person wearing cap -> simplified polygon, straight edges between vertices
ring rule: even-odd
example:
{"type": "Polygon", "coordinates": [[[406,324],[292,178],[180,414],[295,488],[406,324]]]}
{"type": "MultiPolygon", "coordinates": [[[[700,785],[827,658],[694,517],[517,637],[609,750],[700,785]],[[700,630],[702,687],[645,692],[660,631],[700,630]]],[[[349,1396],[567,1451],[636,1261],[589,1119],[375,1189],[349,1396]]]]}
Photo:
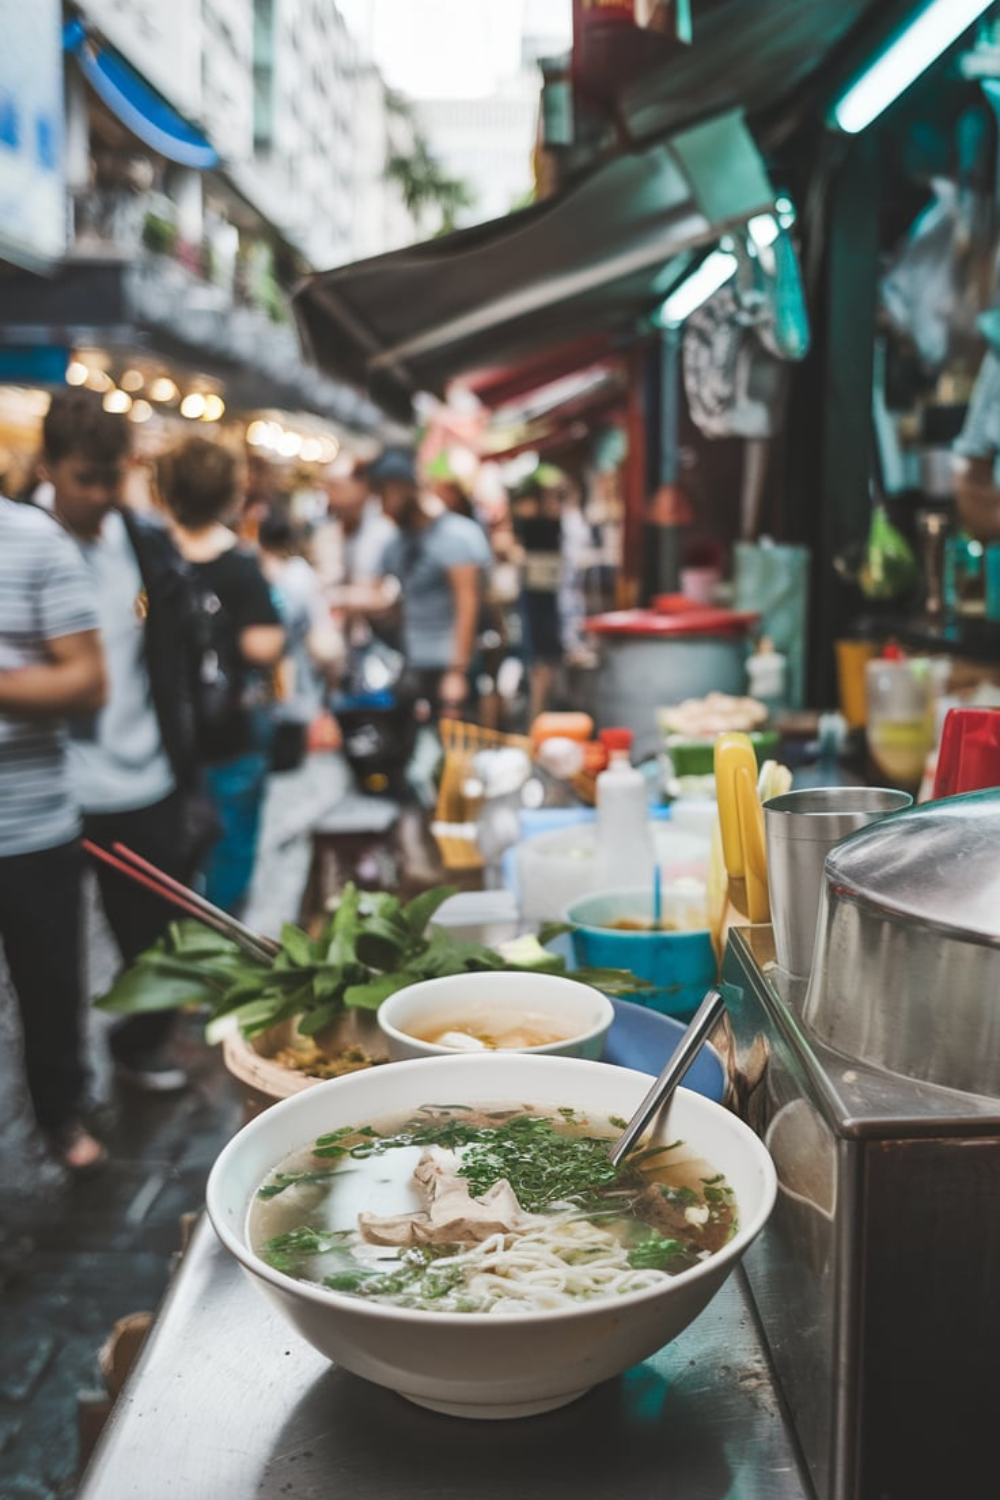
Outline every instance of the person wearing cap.
{"type": "Polygon", "coordinates": [[[368,483],[381,499],[383,510],[399,529],[382,552],[382,574],[397,581],[401,605],[403,650],[419,697],[426,699],[435,715],[458,717],[472,698],[472,673],[483,581],[493,559],[485,532],[474,521],[445,509],[439,498],[420,484],[414,449],[388,446],[368,467],[368,483]]]}

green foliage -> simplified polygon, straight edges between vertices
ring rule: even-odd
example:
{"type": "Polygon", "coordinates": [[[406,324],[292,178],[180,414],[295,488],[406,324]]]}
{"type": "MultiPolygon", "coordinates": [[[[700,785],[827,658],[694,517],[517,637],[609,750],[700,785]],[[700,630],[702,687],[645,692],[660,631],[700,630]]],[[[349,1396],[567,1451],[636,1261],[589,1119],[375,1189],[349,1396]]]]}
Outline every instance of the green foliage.
{"type": "Polygon", "coordinates": [[[178,231],[176,225],[169,220],[150,211],[144,217],[142,229],[142,241],[145,247],[154,253],[172,255],[177,247],[178,239],[178,231]]]}
{"type": "Polygon", "coordinates": [[[398,188],[406,208],[419,223],[428,210],[436,209],[441,216],[437,234],[450,233],[455,227],[457,217],[461,210],[473,206],[474,197],[468,185],[462,180],[449,176],[432,152],[425,138],[417,131],[407,151],[394,150],[388,155],[385,168],[385,178],[398,188]]]}
{"type": "MultiPolygon", "coordinates": [[[[204,1007],[209,1013],[207,1036],[215,1041],[223,1018],[234,1018],[242,1034],[248,1038],[294,1017],[302,1035],[315,1036],[347,1010],[375,1011],[394,991],[425,979],[486,970],[567,972],[564,960],[533,943],[521,946],[516,957],[459,938],[431,922],[440,905],[455,892],[453,887],[434,887],[405,904],[388,892],[362,892],[348,884],[338,906],[315,939],[291,922],[283,925],[280,951],[271,966],[251,958],[226,938],[191,920],[172,924],[163,938],[139,958],[96,1003],[103,1009],[125,1015],[185,1007],[204,1007]]],[[[568,975],[616,994],[644,988],[643,982],[622,971],[579,971],[568,975]]]]}

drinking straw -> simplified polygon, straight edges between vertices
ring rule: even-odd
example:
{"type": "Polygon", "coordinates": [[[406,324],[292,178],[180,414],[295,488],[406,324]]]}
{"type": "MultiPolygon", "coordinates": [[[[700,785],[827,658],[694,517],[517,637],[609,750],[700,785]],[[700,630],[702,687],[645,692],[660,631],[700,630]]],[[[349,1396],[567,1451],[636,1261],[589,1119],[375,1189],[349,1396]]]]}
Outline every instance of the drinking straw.
{"type": "Polygon", "coordinates": [[[660,866],[657,862],[654,866],[653,902],[653,923],[655,929],[660,927],[662,913],[662,882],[660,866]]]}

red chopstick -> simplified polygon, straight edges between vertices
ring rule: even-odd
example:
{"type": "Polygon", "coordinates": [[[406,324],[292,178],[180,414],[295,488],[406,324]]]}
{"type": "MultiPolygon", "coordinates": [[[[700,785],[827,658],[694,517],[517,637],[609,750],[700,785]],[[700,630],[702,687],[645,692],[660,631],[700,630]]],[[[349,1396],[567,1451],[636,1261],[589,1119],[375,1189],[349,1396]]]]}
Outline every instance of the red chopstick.
{"type": "Polygon", "coordinates": [[[112,847],[115,853],[135,867],[157,881],[168,891],[173,893],[195,906],[199,912],[222,924],[235,940],[242,939],[264,951],[269,959],[277,956],[281,945],[275,940],[253,931],[235,917],[214,905],[205,898],[136,853],[120,842],[115,842],[112,847]]]}
{"type": "Polygon", "coordinates": [[[117,855],[85,838],[82,846],[89,854],[138,883],[212,929],[229,938],[262,963],[270,963],[281,947],[274,940],[256,933],[191,890],[120,844],[114,845],[117,855]]]}

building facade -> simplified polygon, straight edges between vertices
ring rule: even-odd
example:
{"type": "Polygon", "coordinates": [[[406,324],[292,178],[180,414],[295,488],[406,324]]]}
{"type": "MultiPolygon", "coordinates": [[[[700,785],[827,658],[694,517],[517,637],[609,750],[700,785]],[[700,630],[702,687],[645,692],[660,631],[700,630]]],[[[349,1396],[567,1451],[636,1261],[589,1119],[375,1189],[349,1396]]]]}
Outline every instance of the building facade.
{"type": "MultiPolygon", "coordinates": [[[[306,272],[396,247],[417,237],[414,225],[385,174],[386,92],[376,72],[359,66],[355,44],[331,0],[84,0],[61,7],[66,28],[61,54],[57,6],[49,28],[35,28],[30,47],[48,47],[54,77],[63,77],[64,111],[53,134],[66,201],[48,210],[61,224],[42,278],[27,257],[0,277],[0,388],[18,411],[35,409],[12,393],[32,381],[58,385],[67,366],[144,424],[143,435],[182,416],[267,414],[264,426],[294,459],[296,430],[315,457],[317,418],[340,437],[384,431],[384,417],[362,394],[327,379],[305,360],[290,314],[289,293],[306,272]]],[[[16,180],[19,197],[30,200],[33,184],[16,180]]],[[[6,62],[0,54],[0,93],[6,62]]]]}
{"type": "Polygon", "coordinates": [[[525,203],[532,191],[531,160],[536,131],[539,95],[539,76],[534,66],[528,66],[500,85],[494,93],[483,98],[427,100],[416,101],[414,113],[432,151],[448,174],[469,186],[471,203],[455,217],[457,228],[504,216],[525,203]]]}
{"type": "Polygon", "coordinates": [[[372,171],[372,148],[385,134],[384,88],[370,66],[361,66],[357,44],[333,0],[176,0],[82,0],[80,11],[182,115],[198,124],[216,148],[228,178],[312,267],[332,266],[406,242],[416,231],[383,171],[372,171]],[[394,232],[386,243],[373,242],[373,226],[391,222],[394,232]],[[355,230],[359,197],[363,198],[364,235],[355,230]]]}

